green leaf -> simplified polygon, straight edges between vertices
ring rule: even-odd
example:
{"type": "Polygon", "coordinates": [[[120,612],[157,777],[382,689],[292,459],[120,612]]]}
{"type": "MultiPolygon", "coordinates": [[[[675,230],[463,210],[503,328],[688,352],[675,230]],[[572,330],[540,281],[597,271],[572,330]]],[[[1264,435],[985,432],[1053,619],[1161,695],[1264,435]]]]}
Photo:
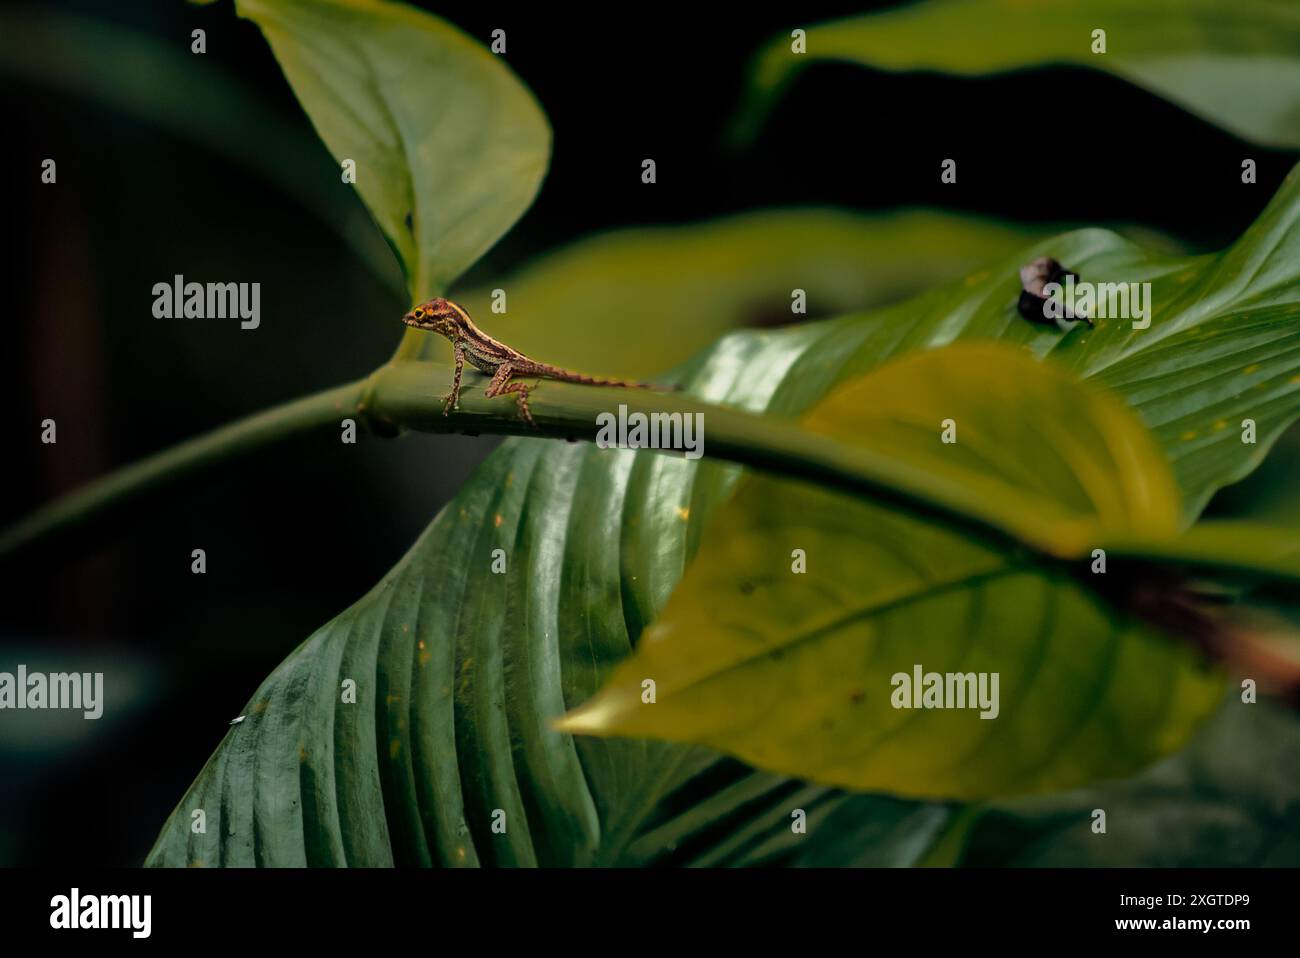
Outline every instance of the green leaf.
{"type": "MultiPolygon", "coordinates": [[[[642,740],[570,738],[550,729],[549,719],[591,697],[660,612],[742,470],[727,464],[516,438],[494,453],[398,567],[359,604],[312,637],[262,685],[166,825],[150,858],[152,864],[461,862],[538,861],[650,862],[839,861],[869,847],[870,835],[892,835],[890,864],[914,861],[944,822],[945,809],[890,800],[863,801],[741,768],[702,749],[642,740]],[[809,795],[839,828],[854,823],[854,845],[803,859],[786,847],[791,810],[809,795]],[[360,695],[351,712],[338,700],[342,677],[356,678],[360,695]],[[494,808],[508,811],[507,836],[490,832],[494,808]],[[490,573],[493,548],[507,551],[508,574],[490,573]],[[207,809],[207,834],[192,835],[190,812],[207,809]]],[[[1088,230],[1045,240],[956,284],[877,312],[787,329],[731,333],[680,372],[687,391],[700,398],[785,417],[804,413],[835,387],[890,359],[963,339],[1011,341],[1108,384],[1147,422],[1174,467],[1189,522],[1214,486],[1244,475],[1300,410],[1298,300],[1300,190],[1294,172],[1271,207],[1232,249],[1210,257],[1176,258],[1152,253],[1105,231],[1088,230]],[[1029,324],[1015,312],[1019,265],[1038,254],[1054,254],[1089,280],[1151,279],[1157,310],[1147,331],[1116,320],[1065,334],[1029,324]],[[1258,446],[1243,446],[1236,431],[1211,444],[1184,441],[1180,434],[1245,410],[1259,416],[1258,446]]],[[[1091,597],[1060,584],[1061,610],[1085,616],[1075,630],[1103,616],[1091,597]]],[[[1021,592],[1003,614],[1030,615],[1050,594],[1041,586],[1038,606],[1021,592]]],[[[1140,637],[1122,648],[1158,653],[1159,647],[1140,637]]]]}
{"type": "MultiPolygon", "coordinates": [[[[592,581],[557,581],[563,556],[556,537],[556,520],[593,546],[618,551],[600,528],[618,515],[609,484],[596,477],[580,489],[584,508],[572,510],[578,475],[545,460],[558,446],[524,441],[510,457],[495,456],[391,574],[368,596],[306,642],[263,685],[177,810],[150,858],[151,865],[218,865],[553,864],[589,862],[620,841],[653,809],[654,801],[711,763],[707,755],[645,743],[622,749],[587,749],[548,728],[546,718],[564,707],[564,695],[589,690],[602,659],[624,656],[628,645],[609,609],[580,607],[561,592],[594,590],[592,581]],[[538,495],[570,499],[563,512],[522,511],[538,495]],[[494,548],[507,548],[514,574],[490,574],[494,548]],[[207,833],[195,835],[188,825],[194,808],[207,810],[207,833]],[[343,682],[357,681],[356,705],[342,702],[343,682]],[[493,812],[503,810],[506,832],[492,833],[493,812]]],[[[586,566],[588,573],[616,588],[616,560],[586,566]]],[[[763,798],[762,789],[744,794],[744,804],[763,798]]]]}
{"type": "Polygon", "coordinates": [[[1294,495],[1294,477],[1300,473],[1300,427],[1292,427],[1279,440],[1258,469],[1245,481],[1227,490],[1211,504],[1210,511],[1215,514],[1246,518],[1285,527],[1300,528],[1300,496],[1294,495]]]}
{"type": "MultiPolygon", "coordinates": [[[[822,784],[916,796],[964,799],[1058,789],[1128,773],[1180,745],[1221,696],[1222,680],[1200,668],[1194,648],[1160,641],[1134,620],[1114,613],[1065,574],[1009,550],[807,484],[756,476],[719,512],[686,574],[632,655],[593,698],[557,725],[573,733],[644,737],[706,745],[770,771],[813,779],[822,784]],[[895,698],[896,676],[911,680],[917,664],[927,673],[998,674],[1000,686],[976,708],[912,712],[895,698]],[[646,679],[657,684],[653,705],[642,699],[646,679]],[[791,559],[796,554],[807,564],[798,574],[791,559]]],[[[1111,395],[1076,383],[1054,366],[1006,345],[964,344],[906,357],[835,391],[802,420],[809,430],[868,445],[1007,505],[1027,531],[1051,530],[1058,551],[1077,555],[1112,530],[1170,538],[1179,525],[1178,493],[1168,466],[1138,419],[1111,395]],[[954,443],[940,442],[942,423],[952,423],[954,443]]]]}
{"type": "Polygon", "coordinates": [[[355,161],[357,191],[401,260],[413,301],[441,293],[498,240],[531,204],[549,164],[550,130],[539,104],[499,57],[441,19],[404,5],[363,0],[237,0],[239,14],[256,22],[264,33],[304,109],[337,162],[355,161]]]}
{"type": "Polygon", "coordinates": [[[751,98],[740,117],[740,136],[753,135],[766,109],[799,69],[819,61],[843,61],[890,71],[935,70],[969,76],[1062,63],[1107,71],[1154,92],[1246,140],[1280,148],[1300,148],[1300,8],[1288,0],[1247,0],[1226,4],[1219,0],[1084,0],[1080,2],[1034,3],[1023,0],[931,0],[893,10],[815,25],[807,29],[807,53],[793,53],[788,33],[774,39],[758,55],[753,72],[751,98]],[[1106,31],[1106,53],[1093,53],[1093,30],[1106,31]]]}
{"type": "MultiPolygon", "coordinates": [[[[690,359],[728,330],[744,326],[775,325],[889,303],[964,274],[1045,234],[1042,229],[1009,225],[958,214],[918,210],[872,215],[814,208],[759,211],[691,225],[626,229],[587,237],[541,258],[489,287],[456,294],[484,330],[528,355],[577,370],[624,378],[650,378],[690,359]],[[509,291],[504,314],[493,310],[493,287],[509,291]],[[792,290],[806,292],[806,315],[792,312],[792,290]]],[[[416,356],[450,357],[450,346],[438,337],[426,337],[416,356]]]]}
{"type": "Polygon", "coordinates": [[[1238,241],[1221,253],[1187,257],[1158,255],[1105,230],[1078,230],[1040,243],[949,286],[868,316],[847,318],[822,328],[816,348],[801,349],[788,372],[791,385],[780,408],[785,412],[806,409],[824,393],[830,372],[835,382],[855,378],[895,356],[966,339],[997,339],[1026,346],[1035,356],[1056,358],[1082,378],[1094,379],[1123,397],[1153,432],[1172,465],[1183,495],[1185,522],[1198,515],[1214,491],[1251,473],[1300,410],[1300,169],[1294,167],[1268,207],[1238,241]],[[1097,318],[1095,330],[1081,323],[1064,335],[1053,327],[1027,323],[1016,311],[1019,266],[1037,255],[1051,255],[1092,284],[1150,282],[1151,327],[1137,330],[1124,318],[1097,318]],[[1254,421],[1256,443],[1242,443],[1244,419],[1254,421]]]}

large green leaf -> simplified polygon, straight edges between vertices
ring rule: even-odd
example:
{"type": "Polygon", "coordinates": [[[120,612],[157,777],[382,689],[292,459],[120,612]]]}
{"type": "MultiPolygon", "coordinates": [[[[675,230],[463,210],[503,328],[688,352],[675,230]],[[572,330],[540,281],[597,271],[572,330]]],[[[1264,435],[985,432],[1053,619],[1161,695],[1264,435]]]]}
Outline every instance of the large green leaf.
{"type": "Polygon", "coordinates": [[[1072,64],[1107,71],[1149,89],[1245,139],[1276,147],[1300,148],[1300,7],[1290,0],[1076,0],[1061,3],[1036,0],[931,0],[897,9],[807,27],[807,53],[793,53],[789,34],[778,37],[762,50],[754,67],[752,100],[743,114],[743,131],[751,134],[767,105],[799,69],[819,61],[845,61],[888,70],[935,70],[970,75],[1055,64],[1072,64]],[[1106,31],[1106,53],[1092,53],[1094,29],[1106,31]]]}
{"type": "Polygon", "coordinates": [[[702,752],[644,743],[593,749],[549,729],[546,721],[570,696],[590,693],[605,660],[617,660],[629,650],[614,607],[580,607],[571,596],[618,589],[618,542],[604,532],[618,517],[623,494],[611,477],[584,476],[549,459],[556,446],[526,441],[512,457],[495,456],[392,573],[363,600],[300,647],[261,688],[176,812],[149,860],[160,865],[249,865],[435,863],[453,865],[644,860],[676,851],[682,838],[723,821],[766,816],[787,797],[813,806],[826,790],[804,795],[779,780],[715,762],[702,752]],[[705,770],[716,794],[707,820],[659,806],[659,801],[705,770]],[[603,554],[561,580],[556,520],[569,535],[603,554]],[[514,569],[506,575],[485,575],[495,547],[508,548],[514,569]],[[562,512],[522,511],[538,495],[568,501],[562,512]],[[649,847],[629,848],[642,826],[654,826],[656,840],[649,847]],[[342,682],[357,681],[357,705],[342,703],[342,682]],[[491,832],[494,810],[505,811],[505,834],[491,832]],[[206,831],[192,831],[193,811],[206,812],[206,831]]]}
{"type": "MultiPolygon", "coordinates": [[[[655,738],[712,746],[765,769],[840,786],[918,796],[966,799],[1063,788],[1130,772],[1180,745],[1221,697],[1221,679],[1200,669],[1194,648],[1158,640],[1136,620],[1112,611],[1064,574],[1004,547],[804,483],[755,476],[721,511],[671,599],[600,693],[564,719],[559,728],[577,733],[655,738]],[[897,705],[891,676],[913,677],[914,665],[930,673],[972,673],[999,678],[990,698],[918,713],[897,705]],[[642,698],[646,679],[657,684],[653,703],[642,698]]],[[[871,447],[968,487],[977,497],[1008,504],[1011,524],[1050,538],[1055,551],[1083,555],[1109,531],[1172,537],[1181,517],[1170,469],[1143,426],[1121,402],[1008,345],[959,344],[897,360],[834,392],[802,420],[810,430],[871,447]],[[955,430],[948,444],[939,441],[945,421],[955,430]]]]}
{"type": "Polygon", "coordinates": [[[305,111],[336,160],[356,163],[356,189],[400,258],[413,301],[439,293],[489,249],[532,203],[547,168],[551,142],[549,125],[534,97],[497,56],[444,21],[408,6],[371,0],[237,0],[240,14],[255,21],[264,33],[305,111]]]}
{"type": "MultiPolygon", "coordinates": [[[[524,439],[507,441],[437,519],[411,553],[368,597],[306,642],[262,686],[169,820],[149,861],[156,864],[288,862],[485,861],[548,861],[747,860],[793,839],[787,823],[800,786],[718,760],[702,750],[639,740],[570,739],[548,728],[549,719],[589,698],[664,606],[717,507],[730,493],[741,470],[714,462],[524,439]],[[338,683],[348,675],[359,682],[358,706],[341,705],[338,683]],[[491,833],[491,810],[507,810],[508,835],[491,833]],[[491,574],[491,551],[506,549],[509,572],[491,574]],[[191,811],[207,810],[207,833],[191,832],[191,811]]],[[[1105,231],[1085,230],[1042,242],[951,286],[879,312],[782,330],[733,332],[681,372],[683,384],[701,398],[789,416],[807,410],[834,387],[893,357],[963,339],[1007,339],[1111,385],[1150,426],[1173,464],[1190,518],[1215,486],[1241,477],[1300,409],[1298,181],[1294,173],[1272,205],[1235,246],[1218,255],[1185,259],[1156,255],[1105,231]],[[1152,279],[1157,310],[1149,330],[1110,320],[1066,334],[1028,324],[1015,312],[1019,265],[1039,253],[1052,253],[1090,280],[1152,279]],[[1183,433],[1247,409],[1259,417],[1259,445],[1183,441],[1183,433]]],[[[861,803],[819,791],[824,820],[867,836],[875,809],[894,809],[897,863],[919,856],[907,819],[933,832],[944,810],[879,801],[861,803]]],[[[834,842],[818,846],[834,861],[834,842]]]]}

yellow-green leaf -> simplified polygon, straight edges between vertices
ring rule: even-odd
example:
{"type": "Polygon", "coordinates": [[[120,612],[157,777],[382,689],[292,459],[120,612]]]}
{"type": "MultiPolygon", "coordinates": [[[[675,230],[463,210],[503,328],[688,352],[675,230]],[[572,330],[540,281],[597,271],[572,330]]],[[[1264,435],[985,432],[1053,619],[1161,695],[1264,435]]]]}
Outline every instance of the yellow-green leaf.
{"type": "MultiPolygon", "coordinates": [[[[679,585],[630,657],[594,698],[561,721],[563,731],[666,739],[712,746],[762,768],[827,784],[913,796],[969,798],[1054,790],[1127,773],[1176,748],[1218,701],[1223,683],[1187,646],[1174,644],[1112,608],[1066,572],[956,532],[810,485],[762,477],[750,480],[717,514],[679,585]],[[917,666],[926,673],[985,676],[983,708],[895,708],[896,675],[912,677],[917,666]]],[[[973,494],[999,504],[1026,529],[1054,530],[1061,551],[1088,554],[1088,543],[1122,530],[1157,537],[1175,534],[1181,511],[1172,472],[1144,426],[1118,399],[1006,344],[962,344],[901,359],[837,390],[807,415],[805,425],[915,462],[919,468],[967,485],[973,494]],[[944,419],[955,429],[955,443],[943,443],[944,419]]]]}

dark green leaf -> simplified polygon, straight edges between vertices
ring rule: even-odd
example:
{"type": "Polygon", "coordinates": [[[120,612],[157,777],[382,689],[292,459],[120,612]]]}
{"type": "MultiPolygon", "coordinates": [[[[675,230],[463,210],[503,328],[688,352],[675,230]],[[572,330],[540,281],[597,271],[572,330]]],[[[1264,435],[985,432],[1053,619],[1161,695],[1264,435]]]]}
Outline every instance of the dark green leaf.
{"type": "Polygon", "coordinates": [[[1229,695],[1218,715],[1203,727],[1187,750],[1130,780],[1056,796],[1018,800],[984,808],[968,830],[958,864],[974,866],[1244,867],[1267,866],[1294,867],[1300,863],[1300,786],[1293,770],[1300,766],[1300,718],[1268,703],[1244,704],[1236,693],[1229,695]],[[1106,813],[1106,833],[1093,832],[1095,809],[1106,813]]]}

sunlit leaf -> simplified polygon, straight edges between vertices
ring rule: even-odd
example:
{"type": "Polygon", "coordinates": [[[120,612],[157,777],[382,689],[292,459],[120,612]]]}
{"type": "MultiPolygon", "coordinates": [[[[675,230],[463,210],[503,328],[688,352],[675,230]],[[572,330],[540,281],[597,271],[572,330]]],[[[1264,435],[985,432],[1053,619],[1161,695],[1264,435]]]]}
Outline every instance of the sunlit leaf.
{"type": "MultiPolygon", "coordinates": [[[[766,769],[840,786],[918,796],[964,799],[1058,789],[1128,773],[1179,745],[1220,698],[1222,681],[1199,666],[1195,649],[1159,640],[1135,620],[1113,612],[1065,573],[998,546],[804,483],[756,476],[720,511],[677,589],[636,648],[598,695],[563,720],[564,731],[653,738],[708,745],[766,769]],[[978,677],[979,686],[953,683],[938,708],[913,711],[923,694],[914,672],[978,677]],[[647,679],[657,686],[653,704],[642,696],[647,679]]],[[[1181,513],[1171,472],[1144,427],[1121,402],[1010,346],[964,344],[906,357],[836,390],[802,419],[807,428],[889,453],[1009,506],[1027,528],[1052,529],[1076,546],[1114,530],[1172,536],[1181,513]]]]}

